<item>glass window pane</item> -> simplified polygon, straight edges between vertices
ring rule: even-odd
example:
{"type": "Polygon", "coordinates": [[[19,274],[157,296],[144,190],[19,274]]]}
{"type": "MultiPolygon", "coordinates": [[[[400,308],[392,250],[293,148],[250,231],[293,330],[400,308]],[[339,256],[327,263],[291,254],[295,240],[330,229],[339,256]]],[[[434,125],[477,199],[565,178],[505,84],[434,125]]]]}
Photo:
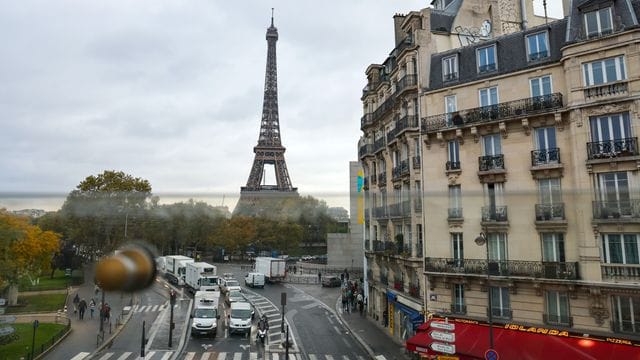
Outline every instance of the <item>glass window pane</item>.
{"type": "Polygon", "coordinates": [[[603,71],[601,62],[595,62],[593,63],[592,63],[593,83],[595,85],[604,83],[603,71]]]}
{"type": "Polygon", "coordinates": [[[552,91],[551,86],[551,78],[550,76],[546,76],[542,78],[542,89],[543,91],[542,95],[547,95],[551,94],[552,91]]]}
{"type": "Polygon", "coordinates": [[[609,259],[607,259],[609,263],[623,263],[622,248],[621,240],[620,235],[616,234],[609,234],[605,235],[608,240],[608,245],[607,249],[609,259]]]}
{"type": "Polygon", "coordinates": [[[607,9],[601,9],[599,12],[601,31],[602,32],[606,32],[612,30],[612,27],[610,15],[610,8],[605,8],[607,9]]]}
{"type": "Polygon", "coordinates": [[[606,74],[606,82],[610,82],[618,80],[617,78],[616,67],[616,59],[608,59],[604,61],[606,74]]]}
{"type": "Polygon", "coordinates": [[[634,234],[624,234],[624,246],[625,264],[639,264],[640,262],[638,254],[638,249],[637,236],[634,234]]]}
{"type": "Polygon", "coordinates": [[[491,105],[497,104],[498,102],[497,88],[494,87],[489,89],[491,96],[491,105]]]}
{"type": "Polygon", "coordinates": [[[532,96],[534,97],[541,96],[542,94],[540,87],[540,82],[538,78],[534,79],[532,79],[531,82],[532,96]]]}
{"type": "Polygon", "coordinates": [[[621,75],[619,79],[619,80],[623,80],[626,79],[626,76],[624,64],[624,59],[623,57],[619,57],[618,59],[617,57],[618,66],[621,75]]]}
{"type": "Polygon", "coordinates": [[[585,15],[586,20],[587,34],[590,35],[596,33],[598,33],[597,16],[596,12],[590,12],[585,15]]]}

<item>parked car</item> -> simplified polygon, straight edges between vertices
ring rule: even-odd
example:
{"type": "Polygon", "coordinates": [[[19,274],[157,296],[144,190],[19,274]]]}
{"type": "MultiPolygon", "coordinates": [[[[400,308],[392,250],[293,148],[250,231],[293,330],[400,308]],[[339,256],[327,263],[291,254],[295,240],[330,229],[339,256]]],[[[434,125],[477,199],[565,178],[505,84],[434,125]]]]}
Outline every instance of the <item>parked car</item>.
{"type": "Polygon", "coordinates": [[[341,281],[340,278],[336,277],[324,277],[322,281],[322,287],[338,287],[341,285],[341,281]]]}

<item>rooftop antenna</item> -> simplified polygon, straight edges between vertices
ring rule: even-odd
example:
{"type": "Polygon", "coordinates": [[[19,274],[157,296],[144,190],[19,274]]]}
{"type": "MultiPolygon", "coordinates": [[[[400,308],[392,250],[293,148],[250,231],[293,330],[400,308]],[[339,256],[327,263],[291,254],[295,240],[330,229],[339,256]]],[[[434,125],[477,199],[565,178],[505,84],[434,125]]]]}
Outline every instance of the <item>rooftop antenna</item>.
{"type": "Polygon", "coordinates": [[[270,9],[272,10],[271,23],[272,28],[274,25],[274,8],[270,9]]]}
{"type": "MultiPolygon", "coordinates": [[[[545,0],[543,0],[544,15],[545,19],[545,24],[548,24],[547,9],[547,1],[545,0]]],[[[273,22],[273,19],[272,20],[273,22]]]]}

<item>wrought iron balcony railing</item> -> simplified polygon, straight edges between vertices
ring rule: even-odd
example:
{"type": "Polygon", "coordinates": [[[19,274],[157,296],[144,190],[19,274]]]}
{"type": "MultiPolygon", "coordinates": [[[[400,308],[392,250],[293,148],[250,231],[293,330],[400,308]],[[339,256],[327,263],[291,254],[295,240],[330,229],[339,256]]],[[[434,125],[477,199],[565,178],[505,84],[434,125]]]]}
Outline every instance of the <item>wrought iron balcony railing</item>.
{"type": "Polygon", "coordinates": [[[551,112],[563,106],[562,93],[554,93],[548,95],[526,98],[513,101],[505,102],[495,105],[461,110],[454,113],[443,113],[423,118],[421,121],[421,128],[423,132],[433,132],[456,127],[501,120],[501,121],[551,112]]]}
{"type": "Polygon", "coordinates": [[[507,210],[507,206],[484,206],[481,208],[482,214],[482,218],[481,216],[482,221],[487,222],[497,221],[498,222],[504,222],[508,221],[507,210]]]}
{"type": "Polygon", "coordinates": [[[455,314],[459,314],[463,315],[467,313],[467,310],[466,305],[453,303],[450,305],[450,309],[451,313],[455,314]]]}
{"type": "Polygon", "coordinates": [[[564,220],[565,218],[564,203],[557,203],[555,204],[535,204],[536,221],[543,221],[564,220]]]}
{"type": "Polygon", "coordinates": [[[394,180],[399,178],[405,175],[408,175],[410,171],[409,170],[409,160],[407,159],[405,160],[401,160],[398,166],[394,167],[392,170],[392,175],[394,180]]]}
{"type": "Polygon", "coordinates": [[[556,164],[560,163],[560,148],[551,148],[549,149],[543,149],[535,150],[531,151],[531,162],[532,166],[537,166],[551,164],[556,164]]]}
{"type": "Polygon", "coordinates": [[[587,143],[587,151],[588,159],[618,158],[639,155],[638,150],[637,137],[627,138],[587,143]]]}
{"type": "MultiPolygon", "coordinates": [[[[512,260],[504,260],[496,261],[490,260],[488,264],[491,275],[500,276],[509,276],[533,278],[579,280],[577,263],[573,262],[543,262],[512,260]]],[[[464,274],[486,276],[487,270],[487,261],[484,259],[471,259],[437,258],[425,257],[425,272],[464,274]]]]}
{"type": "Polygon", "coordinates": [[[463,208],[461,207],[457,207],[459,208],[448,208],[448,219],[451,220],[462,219],[463,217],[463,208]]]}
{"type": "Polygon", "coordinates": [[[572,327],[573,325],[573,318],[570,316],[566,314],[551,314],[543,313],[543,322],[546,324],[563,326],[568,327],[572,327]]]}
{"type": "Polygon", "coordinates": [[[373,153],[373,144],[363,144],[359,149],[359,157],[362,157],[368,155],[372,155],[373,153]]]}
{"type": "Polygon", "coordinates": [[[418,117],[415,115],[405,115],[396,121],[395,128],[397,129],[398,133],[398,134],[405,130],[409,129],[413,129],[418,130],[419,128],[419,124],[418,117]]]}
{"type": "Polygon", "coordinates": [[[378,218],[379,219],[388,217],[388,213],[387,208],[386,206],[379,206],[381,207],[376,207],[372,209],[372,213],[374,218],[378,218]]]}
{"type": "Polygon", "coordinates": [[[406,75],[397,82],[395,91],[394,96],[398,96],[401,92],[411,86],[415,86],[417,83],[417,77],[414,73],[410,75],[406,75]]]}
{"type": "MultiPolygon", "coordinates": [[[[496,307],[494,306],[492,309],[492,314],[493,318],[510,319],[512,318],[512,309],[508,308],[496,307]]],[[[489,316],[489,308],[487,308],[487,316],[489,316]]]]}
{"type": "Polygon", "coordinates": [[[625,264],[603,263],[601,265],[602,277],[606,279],[619,280],[631,280],[636,281],[640,280],[640,264],[625,264]]]}
{"type": "Polygon", "coordinates": [[[620,82],[616,83],[610,84],[605,84],[594,86],[584,89],[584,98],[589,99],[612,96],[621,95],[628,93],[628,82],[620,82]]]}
{"type": "Polygon", "coordinates": [[[378,174],[378,182],[380,186],[385,185],[387,180],[386,173],[387,172],[383,172],[383,173],[378,174]]]}
{"type": "Polygon", "coordinates": [[[540,51],[542,52],[533,53],[529,54],[529,61],[535,61],[543,59],[548,57],[548,51],[540,51]]]}
{"type": "Polygon", "coordinates": [[[386,100],[373,112],[372,117],[372,121],[376,121],[382,118],[388,111],[392,109],[395,103],[395,99],[391,97],[386,100]]]}
{"type": "MultiPolygon", "coordinates": [[[[393,57],[398,58],[403,51],[413,46],[414,46],[413,36],[411,35],[407,35],[392,51],[391,53],[393,57]]],[[[398,64],[394,64],[394,66],[392,67],[394,67],[398,64]]]]}
{"type": "Polygon", "coordinates": [[[376,153],[385,148],[386,145],[384,136],[374,141],[373,148],[373,153],[376,153]]]}
{"type": "Polygon", "coordinates": [[[640,200],[636,199],[627,199],[629,200],[609,201],[595,201],[592,203],[593,211],[593,219],[618,219],[622,218],[631,219],[640,219],[640,200]]]}
{"type": "Polygon", "coordinates": [[[632,320],[621,320],[618,318],[614,317],[614,319],[611,323],[611,328],[614,333],[619,333],[635,335],[640,335],[640,321],[638,320],[630,321],[632,320]]]}
{"type": "Polygon", "coordinates": [[[492,64],[488,64],[479,66],[479,73],[484,73],[492,71],[495,71],[496,69],[497,68],[495,63],[490,63],[492,64]]]}
{"type": "Polygon", "coordinates": [[[456,72],[450,72],[452,73],[447,73],[443,75],[443,81],[446,82],[453,81],[458,79],[458,73],[456,72]]]}
{"type": "Polygon", "coordinates": [[[388,207],[389,216],[392,217],[402,217],[402,213],[401,208],[399,203],[394,203],[396,204],[389,204],[388,207]]]}
{"type": "Polygon", "coordinates": [[[363,129],[373,124],[373,114],[371,113],[367,113],[363,115],[361,119],[361,129],[363,129]]]}
{"type": "Polygon", "coordinates": [[[373,243],[372,251],[377,252],[383,252],[384,250],[384,242],[383,242],[379,240],[374,240],[373,243]]]}
{"type": "Polygon", "coordinates": [[[447,161],[445,165],[447,171],[456,170],[460,170],[461,168],[461,162],[459,161],[447,161]]]}
{"type": "Polygon", "coordinates": [[[415,156],[412,158],[413,162],[413,168],[416,169],[420,169],[421,167],[421,160],[420,156],[415,156]]]}
{"type": "Polygon", "coordinates": [[[503,153],[498,155],[491,155],[481,156],[478,158],[479,164],[479,171],[505,170],[504,157],[503,153]]]}

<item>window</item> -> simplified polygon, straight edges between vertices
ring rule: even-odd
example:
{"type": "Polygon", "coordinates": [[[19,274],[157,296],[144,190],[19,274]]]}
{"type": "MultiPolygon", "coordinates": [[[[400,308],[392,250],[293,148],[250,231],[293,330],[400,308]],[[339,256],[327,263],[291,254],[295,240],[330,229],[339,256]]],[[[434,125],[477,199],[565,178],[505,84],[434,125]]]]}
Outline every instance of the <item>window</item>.
{"type": "Polygon", "coordinates": [[[610,7],[602,9],[585,13],[584,17],[585,28],[588,38],[596,37],[612,33],[613,29],[612,24],[612,17],[611,8],[610,7]]]}
{"type": "Polygon", "coordinates": [[[494,44],[492,46],[481,48],[477,50],[477,54],[478,72],[483,73],[497,70],[496,61],[495,51],[496,49],[494,44]]]}
{"type": "Polygon", "coordinates": [[[448,214],[449,218],[457,219],[462,218],[461,192],[461,185],[453,185],[449,187],[449,212],[448,214]]]}
{"type": "Polygon", "coordinates": [[[640,332],[640,298],[631,296],[612,296],[612,301],[613,309],[612,314],[613,320],[614,332],[629,333],[638,335],[640,332]]]}
{"type": "Polygon", "coordinates": [[[503,198],[504,188],[503,183],[484,183],[484,198],[485,205],[482,209],[482,221],[507,221],[507,210],[506,206],[503,206],[503,198]]]}
{"type": "Polygon", "coordinates": [[[458,77],[457,55],[446,57],[442,59],[443,73],[443,80],[444,82],[456,80],[458,77]]]}
{"type": "Polygon", "coordinates": [[[446,170],[460,170],[461,166],[459,155],[459,145],[458,140],[449,140],[448,143],[448,160],[446,166],[446,170]]]}
{"type": "Polygon", "coordinates": [[[479,89],[479,102],[481,107],[489,106],[498,104],[498,94],[497,87],[493,87],[489,88],[479,89]]]}
{"type": "Polygon", "coordinates": [[[559,233],[542,233],[543,262],[565,262],[565,258],[564,243],[563,234],[559,233]]]}
{"type": "MultiPolygon", "coordinates": [[[[447,121],[448,125],[451,125],[452,121],[452,117],[451,113],[453,113],[457,111],[457,103],[455,94],[450,96],[446,96],[445,99],[445,112],[447,115],[447,121]]],[[[458,124],[454,123],[454,125],[460,125],[462,124],[458,124]]]]}
{"type": "Polygon", "coordinates": [[[464,284],[453,284],[453,294],[452,309],[452,313],[461,314],[466,314],[466,309],[464,297],[464,284]]]}
{"type": "Polygon", "coordinates": [[[456,266],[460,267],[463,266],[464,253],[463,250],[463,238],[462,233],[451,233],[452,245],[452,250],[455,267],[456,266]]]}
{"type": "Polygon", "coordinates": [[[489,297],[491,295],[491,311],[493,316],[498,317],[507,318],[511,318],[511,313],[509,292],[507,287],[490,287],[489,297]]]}
{"type": "Polygon", "coordinates": [[[539,199],[541,204],[547,204],[549,205],[562,203],[561,189],[560,182],[560,178],[549,178],[538,180],[539,190],[539,199]]]}
{"type": "Polygon", "coordinates": [[[615,114],[590,118],[590,127],[592,143],[588,144],[589,158],[612,157],[624,151],[631,152],[635,152],[635,143],[632,144],[631,124],[630,122],[629,113],[624,113],[620,114],[615,114]]]}
{"type": "Polygon", "coordinates": [[[569,316],[569,300],[567,294],[568,293],[556,291],[547,291],[545,295],[546,307],[545,322],[549,324],[571,326],[571,322],[569,316]]]}
{"type": "Polygon", "coordinates": [[[550,95],[552,92],[551,76],[548,75],[546,76],[530,79],[531,95],[533,97],[538,97],[546,95],[550,95]]]}
{"type": "Polygon", "coordinates": [[[603,234],[603,248],[604,262],[611,264],[640,264],[638,241],[638,234],[603,234]]]}
{"type": "Polygon", "coordinates": [[[583,70],[585,86],[591,86],[614,82],[617,81],[626,80],[626,76],[624,60],[623,56],[606,59],[583,64],[583,70]]]}
{"type": "Polygon", "coordinates": [[[526,36],[527,42],[528,61],[532,61],[539,60],[545,58],[549,56],[549,49],[547,37],[547,32],[542,32],[526,36]]]}
{"type": "Polygon", "coordinates": [[[505,233],[490,233],[487,235],[488,239],[488,245],[489,257],[490,261],[498,261],[502,262],[507,260],[507,241],[505,233]]]}
{"type": "Polygon", "coordinates": [[[482,137],[483,151],[485,156],[493,156],[502,154],[501,149],[501,143],[499,134],[493,134],[489,135],[485,135],[482,137]]]}
{"type": "Polygon", "coordinates": [[[537,165],[559,163],[559,151],[556,140],[556,129],[552,127],[535,128],[535,141],[536,151],[533,152],[533,165],[537,165]]]}
{"type": "Polygon", "coordinates": [[[597,195],[599,199],[600,211],[599,217],[606,218],[610,215],[616,217],[632,214],[629,185],[629,181],[627,172],[611,172],[609,173],[602,173],[598,174],[598,191],[597,195]]]}

